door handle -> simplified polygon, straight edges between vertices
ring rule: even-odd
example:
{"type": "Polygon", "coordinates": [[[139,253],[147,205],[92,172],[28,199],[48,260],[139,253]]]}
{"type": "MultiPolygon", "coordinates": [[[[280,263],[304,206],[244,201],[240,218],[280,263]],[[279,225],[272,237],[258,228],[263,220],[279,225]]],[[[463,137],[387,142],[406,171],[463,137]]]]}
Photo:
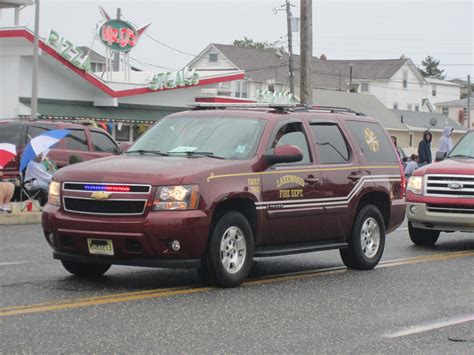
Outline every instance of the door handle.
{"type": "Polygon", "coordinates": [[[305,182],[311,185],[312,185],[316,184],[320,182],[320,178],[312,176],[313,175],[309,175],[308,177],[304,179],[305,182]]]}
{"type": "Polygon", "coordinates": [[[358,180],[362,178],[362,175],[357,173],[351,173],[348,177],[348,179],[353,180],[351,181],[355,181],[358,180]]]}

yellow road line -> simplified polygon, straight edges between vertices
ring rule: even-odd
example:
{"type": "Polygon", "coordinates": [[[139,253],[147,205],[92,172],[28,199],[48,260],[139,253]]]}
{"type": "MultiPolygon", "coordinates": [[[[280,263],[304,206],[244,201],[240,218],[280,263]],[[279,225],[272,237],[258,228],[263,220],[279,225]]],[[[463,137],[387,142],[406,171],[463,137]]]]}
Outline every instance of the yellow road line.
{"type": "MultiPolygon", "coordinates": [[[[53,311],[71,309],[93,306],[118,303],[156,298],[160,298],[199,293],[215,290],[214,287],[189,286],[189,287],[158,289],[115,294],[103,296],[74,299],[58,300],[36,304],[24,305],[0,308],[0,317],[39,313],[53,311]]],[[[297,280],[315,277],[333,275],[347,272],[349,270],[344,267],[336,267],[326,269],[281,275],[251,280],[244,282],[241,286],[250,286],[297,280]]],[[[385,261],[380,263],[376,268],[382,268],[415,264],[424,262],[446,260],[470,256],[474,256],[474,251],[462,251],[460,252],[454,252],[437,254],[385,261]]]]}

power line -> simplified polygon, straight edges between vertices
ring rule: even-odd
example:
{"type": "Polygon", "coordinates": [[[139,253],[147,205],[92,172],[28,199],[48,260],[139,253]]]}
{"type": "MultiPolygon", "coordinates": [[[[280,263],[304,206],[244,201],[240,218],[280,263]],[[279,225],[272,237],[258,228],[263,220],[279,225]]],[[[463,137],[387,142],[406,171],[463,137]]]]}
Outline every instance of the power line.
{"type": "Polygon", "coordinates": [[[198,55],[190,53],[178,49],[171,46],[161,41],[147,33],[144,34],[155,42],[167,48],[182,54],[190,56],[195,57],[198,55]]]}

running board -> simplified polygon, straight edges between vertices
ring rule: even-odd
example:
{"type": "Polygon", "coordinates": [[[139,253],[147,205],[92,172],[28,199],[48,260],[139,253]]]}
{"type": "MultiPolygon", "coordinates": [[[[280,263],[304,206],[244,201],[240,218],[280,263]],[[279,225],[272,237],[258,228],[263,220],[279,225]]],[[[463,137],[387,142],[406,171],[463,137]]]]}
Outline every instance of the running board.
{"type": "Polygon", "coordinates": [[[257,247],[254,252],[254,257],[265,257],[287,255],[304,253],[327,250],[335,249],[348,248],[348,242],[329,243],[321,242],[316,243],[310,243],[288,244],[283,245],[271,246],[257,247]]]}

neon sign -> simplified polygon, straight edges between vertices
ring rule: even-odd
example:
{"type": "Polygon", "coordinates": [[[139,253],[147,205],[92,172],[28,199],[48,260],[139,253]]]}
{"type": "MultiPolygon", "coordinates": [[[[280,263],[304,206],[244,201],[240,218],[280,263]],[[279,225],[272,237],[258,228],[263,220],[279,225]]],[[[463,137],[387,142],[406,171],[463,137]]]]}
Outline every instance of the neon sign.
{"type": "Polygon", "coordinates": [[[81,48],[75,47],[73,43],[61,36],[54,30],[50,29],[47,36],[46,40],[46,44],[55,50],[59,55],[78,68],[89,72],[91,68],[89,56],[84,54],[81,48]]]}
{"type": "Polygon", "coordinates": [[[114,51],[127,52],[134,48],[138,40],[140,35],[134,27],[130,24],[122,20],[112,19],[103,23],[99,26],[98,31],[99,38],[103,44],[114,51]]]}
{"type": "Polygon", "coordinates": [[[150,80],[148,85],[149,89],[155,91],[179,87],[192,86],[199,84],[200,78],[198,72],[195,70],[190,70],[186,66],[183,70],[175,72],[167,72],[154,74],[150,80]]]}
{"type": "Polygon", "coordinates": [[[297,101],[294,95],[292,94],[288,91],[281,91],[275,92],[269,91],[257,90],[257,98],[256,98],[258,103],[270,103],[287,104],[296,103],[297,101]]]}

